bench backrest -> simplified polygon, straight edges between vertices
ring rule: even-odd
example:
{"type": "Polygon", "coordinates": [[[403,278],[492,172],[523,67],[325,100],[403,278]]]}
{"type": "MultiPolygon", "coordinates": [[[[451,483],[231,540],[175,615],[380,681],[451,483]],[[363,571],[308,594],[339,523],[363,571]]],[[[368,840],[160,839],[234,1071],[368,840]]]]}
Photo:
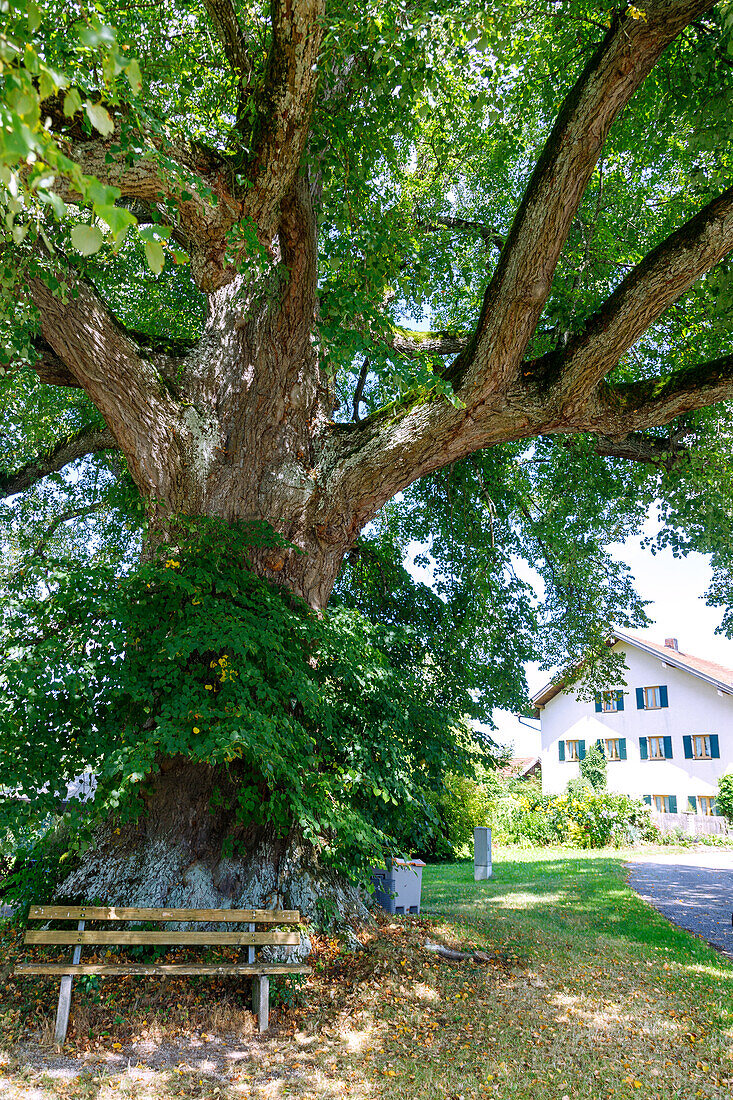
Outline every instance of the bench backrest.
{"type": "Polygon", "coordinates": [[[78,929],[29,929],[25,935],[25,944],[86,945],[190,945],[281,946],[292,947],[300,944],[299,930],[283,931],[272,928],[257,932],[256,925],[300,925],[300,913],[296,910],[202,909],[82,906],[30,906],[29,919],[45,921],[77,921],[78,929]],[[149,930],[134,928],[119,930],[86,929],[86,923],[99,921],[210,924],[246,924],[248,928],[226,931],[165,929],[149,930]]]}

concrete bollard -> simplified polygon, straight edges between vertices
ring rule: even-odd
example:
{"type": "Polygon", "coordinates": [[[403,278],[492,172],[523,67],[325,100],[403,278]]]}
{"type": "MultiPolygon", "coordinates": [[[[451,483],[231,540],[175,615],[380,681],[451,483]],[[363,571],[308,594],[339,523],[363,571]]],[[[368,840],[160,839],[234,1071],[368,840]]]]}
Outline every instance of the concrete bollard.
{"type": "Polygon", "coordinates": [[[474,831],[474,876],[475,882],[492,878],[491,830],[489,827],[476,827],[474,831]]]}

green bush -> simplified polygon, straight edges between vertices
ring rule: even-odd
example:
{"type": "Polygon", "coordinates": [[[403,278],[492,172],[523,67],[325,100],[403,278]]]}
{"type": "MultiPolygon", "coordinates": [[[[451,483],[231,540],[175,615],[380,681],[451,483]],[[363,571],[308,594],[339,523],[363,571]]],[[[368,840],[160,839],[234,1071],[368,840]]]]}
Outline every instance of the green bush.
{"type": "Polygon", "coordinates": [[[495,841],[529,847],[562,844],[583,848],[593,848],[656,840],[658,833],[652,821],[649,807],[627,796],[595,789],[582,776],[569,783],[567,792],[560,796],[543,795],[536,781],[493,781],[490,794],[489,820],[495,841]]]}
{"type": "Polygon", "coordinates": [[[492,838],[499,843],[509,843],[527,847],[547,845],[557,842],[557,833],[551,816],[548,812],[548,799],[542,795],[540,784],[532,780],[508,780],[502,782],[499,777],[495,777],[490,796],[489,822],[492,828],[492,838]]]}
{"type": "Polygon", "coordinates": [[[716,800],[718,812],[726,818],[729,823],[733,824],[733,773],[729,773],[719,778],[718,784],[718,791],[716,800]]]}
{"type": "Polygon", "coordinates": [[[475,827],[488,824],[489,812],[489,799],[485,788],[480,780],[449,773],[445,778],[442,792],[426,791],[422,800],[414,799],[405,809],[402,833],[397,837],[398,843],[405,852],[432,860],[446,861],[472,853],[473,831],[475,827]]]}
{"type": "Polygon", "coordinates": [[[581,777],[588,782],[594,790],[605,790],[607,786],[607,763],[604,751],[599,744],[594,744],[587,751],[584,759],[580,761],[579,770],[581,777]]]}
{"type": "Polygon", "coordinates": [[[561,841],[568,842],[574,846],[587,849],[621,845],[646,840],[656,839],[657,830],[651,819],[649,807],[625,795],[591,789],[566,794],[550,801],[550,808],[559,829],[561,841]]]}

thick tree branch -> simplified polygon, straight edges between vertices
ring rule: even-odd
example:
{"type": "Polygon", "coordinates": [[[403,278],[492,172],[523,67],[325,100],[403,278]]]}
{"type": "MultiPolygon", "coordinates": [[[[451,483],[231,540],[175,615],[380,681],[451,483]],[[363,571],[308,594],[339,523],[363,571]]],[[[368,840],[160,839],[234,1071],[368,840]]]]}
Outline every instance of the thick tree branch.
{"type": "Polygon", "coordinates": [[[354,422],[360,422],[361,418],[359,410],[370,367],[370,360],[366,356],[363,361],[354,394],[353,399],[353,413],[352,418],[354,422]]]}
{"type": "Polygon", "coordinates": [[[69,273],[66,277],[65,299],[53,292],[38,278],[31,279],[28,286],[31,297],[40,313],[42,338],[99,409],[117,443],[128,459],[133,477],[147,494],[164,499],[166,457],[178,444],[175,430],[181,423],[183,412],[181,405],[172,395],[162,370],[157,368],[154,358],[143,352],[127,332],[118,325],[91,286],[69,273]],[[149,444],[142,453],[138,445],[141,434],[146,436],[149,444]]]}
{"type": "Polygon", "coordinates": [[[687,428],[679,432],[673,433],[666,438],[642,432],[634,432],[620,436],[597,434],[593,450],[600,456],[618,458],[629,461],[638,462],[670,469],[689,456],[689,450],[682,441],[690,433],[687,428]]]}
{"type": "Polygon", "coordinates": [[[696,215],[653,249],[636,268],[631,271],[601,307],[589,320],[583,332],[570,339],[560,359],[548,357],[549,370],[557,376],[558,399],[577,402],[615,366],[626,352],[663,313],[675,301],[698,279],[733,249],[733,186],[709,203],[696,215]]]}
{"type": "Polygon", "coordinates": [[[492,279],[486,291],[474,342],[457,364],[454,374],[462,400],[471,405],[492,393],[506,391],[519,374],[523,358],[549,293],[556,264],[611,126],[668,45],[693,20],[713,6],[713,0],[658,0],[644,5],[643,19],[632,6],[613,19],[612,25],[563,104],[531,178],[492,279]]]}
{"type": "Polygon", "coordinates": [[[240,89],[249,81],[252,71],[252,62],[248,52],[247,45],[232,0],[203,0],[230,66],[240,80],[240,89]]]}
{"type": "MultiPolygon", "coordinates": [[[[65,153],[78,165],[82,172],[120,190],[122,204],[147,218],[149,211],[156,210],[165,224],[172,224],[175,240],[191,254],[193,275],[203,290],[214,289],[233,278],[234,270],[225,270],[224,259],[227,233],[242,215],[240,200],[233,194],[231,169],[225,158],[197,143],[169,139],[162,131],[135,132],[131,121],[123,115],[115,118],[112,134],[89,139],[76,118],[69,120],[64,117],[61,99],[57,96],[43,101],[42,110],[51,119],[65,153]],[[171,223],[169,210],[164,204],[172,205],[176,213],[171,223]]],[[[58,178],[55,189],[64,202],[78,204],[81,198],[68,179],[58,178]]]]}
{"type": "Polygon", "coordinates": [[[51,473],[57,472],[78,459],[105,450],[118,450],[118,445],[108,428],[84,428],[64,438],[53,446],[41,452],[16,471],[0,474],[0,496],[7,497],[24,491],[51,473]]]}
{"type": "Polygon", "coordinates": [[[317,62],[324,31],[325,0],[272,0],[272,41],[263,88],[257,97],[257,119],[253,151],[248,173],[253,185],[244,197],[243,212],[253,219],[263,240],[274,232],[281,200],[290,192],[308,136],[318,78],[317,62]]]}
{"type": "Polygon", "coordinates": [[[397,353],[408,358],[417,356],[423,353],[438,355],[456,355],[468,345],[470,337],[463,335],[455,335],[448,333],[417,333],[413,335],[398,332],[391,338],[389,346],[397,353]]]}
{"type": "MultiPolygon", "coordinates": [[[[608,431],[608,423],[595,413],[602,401],[554,416],[543,387],[531,387],[531,371],[523,359],[547,299],[557,262],[612,125],[669,44],[689,23],[713,6],[713,0],[652,0],[644,5],[642,18],[632,5],[617,16],[563,104],[528,185],[486,293],[475,335],[447,373],[455,388],[457,403],[412,401],[333,432],[336,452],[348,456],[335,489],[363,502],[356,522],[363,523],[389,498],[417,478],[493,443],[532,437],[543,432],[608,431]]],[[[613,420],[610,434],[624,435],[656,423],[664,423],[690,408],[716,401],[725,387],[712,380],[704,386],[709,394],[670,392],[666,405],[659,401],[644,414],[613,420]]]]}
{"type": "Polygon", "coordinates": [[[73,388],[81,388],[80,384],[67,367],[46,341],[40,336],[34,340],[34,347],[40,356],[32,366],[40,381],[45,384],[73,388]]]}
{"type": "Polygon", "coordinates": [[[665,424],[687,412],[723,401],[733,401],[733,354],[695,366],[681,369],[664,378],[655,378],[630,383],[602,384],[593,403],[588,405],[589,419],[597,424],[596,431],[604,425],[612,428],[611,434],[623,434],[665,424]]]}

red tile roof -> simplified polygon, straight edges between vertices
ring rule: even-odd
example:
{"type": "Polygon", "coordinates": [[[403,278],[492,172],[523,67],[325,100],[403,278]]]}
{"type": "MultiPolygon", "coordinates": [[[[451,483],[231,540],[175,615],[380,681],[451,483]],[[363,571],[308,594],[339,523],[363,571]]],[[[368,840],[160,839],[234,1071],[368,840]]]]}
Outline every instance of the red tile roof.
{"type": "Polygon", "coordinates": [[[679,667],[709,677],[733,688],[733,671],[713,661],[685,653],[677,649],[652,642],[634,635],[618,632],[613,635],[620,641],[627,640],[640,647],[652,650],[664,660],[679,667]]]}
{"type": "Polygon", "coordinates": [[[525,758],[510,758],[507,763],[498,769],[499,774],[506,778],[517,777],[523,777],[540,763],[540,757],[534,756],[525,758]]]}

